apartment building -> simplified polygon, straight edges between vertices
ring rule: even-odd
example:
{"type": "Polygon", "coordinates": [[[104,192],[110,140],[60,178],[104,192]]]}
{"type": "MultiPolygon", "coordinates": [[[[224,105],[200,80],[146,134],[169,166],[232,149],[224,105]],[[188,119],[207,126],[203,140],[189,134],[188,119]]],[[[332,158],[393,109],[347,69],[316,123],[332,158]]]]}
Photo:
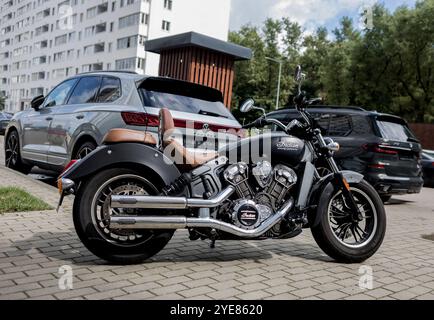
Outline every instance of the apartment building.
{"type": "Polygon", "coordinates": [[[153,39],[190,31],[196,31],[223,40],[227,40],[229,26],[230,0],[0,0],[0,95],[6,96],[6,111],[15,112],[27,108],[32,98],[41,94],[46,94],[57,84],[65,78],[84,72],[103,70],[127,70],[143,74],[158,75],[159,56],[145,51],[144,43],[148,39],[153,39]]]}

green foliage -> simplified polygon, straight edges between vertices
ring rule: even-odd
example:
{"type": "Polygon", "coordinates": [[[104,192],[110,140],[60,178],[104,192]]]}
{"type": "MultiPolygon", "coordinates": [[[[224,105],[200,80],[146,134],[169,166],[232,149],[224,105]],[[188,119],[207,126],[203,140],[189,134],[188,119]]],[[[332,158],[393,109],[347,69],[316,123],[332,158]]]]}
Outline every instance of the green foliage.
{"type": "Polygon", "coordinates": [[[281,86],[281,105],[291,104],[294,87],[292,75],[297,64],[301,64],[307,76],[304,89],[310,97],[322,97],[327,104],[363,106],[367,109],[396,114],[412,122],[434,122],[434,0],[418,1],[415,8],[400,7],[392,14],[381,5],[374,6],[374,29],[359,31],[355,28],[351,19],[347,17],[342,18],[340,26],[330,33],[324,28],[320,28],[312,34],[306,34],[300,25],[286,18],[279,20],[267,19],[261,29],[248,25],[237,32],[231,32],[230,41],[252,48],[255,56],[252,61],[237,63],[234,92],[233,109],[236,109],[243,100],[252,97],[269,111],[274,109],[279,65],[266,59],[266,57],[281,60],[283,64],[283,78],[281,86]]]}
{"type": "Polygon", "coordinates": [[[38,199],[24,191],[18,188],[12,187],[2,187],[0,190],[0,214],[8,212],[10,213],[15,212],[35,211],[46,210],[52,210],[53,208],[44,202],[38,199]]]}

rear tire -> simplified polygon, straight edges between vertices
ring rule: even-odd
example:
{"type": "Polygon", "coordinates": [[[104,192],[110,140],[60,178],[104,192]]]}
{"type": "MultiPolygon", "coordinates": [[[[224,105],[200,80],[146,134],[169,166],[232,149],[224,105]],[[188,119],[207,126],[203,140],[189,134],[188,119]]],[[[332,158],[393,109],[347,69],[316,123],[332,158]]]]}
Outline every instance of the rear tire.
{"type": "Polygon", "coordinates": [[[5,150],[5,166],[13,170],[18,171],[24,174],[28,174],[31,170],[33,166],[24,164],[21,157],[20,150],[19,136],[17,131],[13,130],[7,137],[4,144],[5,150]]]}
{"type": "Polygon", "coordinates": [[[106,204],[111,194],[121,194],[154,195],[158,193],[157,188],[143,177],[141,173],[134,170],[117,168],[103,171],[88,179],[80,188],[74,201],[73,214],[74,226],[79,237],[88,250],[102,259],[112,263],[121,264],[138,264],[160,252],[167,244],[174,234],[175,230],[128,230],[114,230],[109,228],[106,217],[120,212],[115,211],[121,209],[112,209],[106,204]],[[108,194],[108,190],[113,190],[108,194]]]}
{"type": "Polygon", "coordinates": [[[352,192],[357,204],[361,209],[365,219],[358,224],[359,228],[353,226],[349,220],[349,215],[345,207],[339,207],[344,204],[341,199],[342,195],[330,184],[326,187],[320,198],[317,211],[319,222],[313,226],[311,230],[314,238],[321,249],[328,255],[339,262],[346,263],[359,263],[364,261],[371,257],[378,250],[382,243],[385,235],[386,227],[386,218],[384,206],[377,192],[370,184],[363,180],[359,183],[354,184],[350,184],[352,192]],[[359,241],[356,239],[360,234],[359,241]],[[354,237],[354,241],[350,240],[354,237]]]}

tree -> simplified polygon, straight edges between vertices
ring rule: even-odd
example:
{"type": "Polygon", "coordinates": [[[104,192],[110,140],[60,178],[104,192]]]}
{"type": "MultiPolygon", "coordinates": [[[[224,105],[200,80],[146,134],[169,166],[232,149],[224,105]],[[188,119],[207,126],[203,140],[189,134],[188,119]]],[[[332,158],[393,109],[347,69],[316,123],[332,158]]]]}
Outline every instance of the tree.
{"type": "Polygon", "coordinates": [[[347,17],[342,18],[339,27],[333,30],[331,38],[326,28],[319,28],[312,34],[306,34],[301,26],[287,18],[279,20],[267,19],[261,29],[250,26],[243,27],[240,31],[231,33],[230,40],[253,49],[254,57],[252,61],[236,64],[233,108],[237,108],[241,100],[251,97],[255,98],[258,104],[270,111],[275,104],[278,64],[268,61],[266,56],[283,61],[283,77],[281,87],[281,103],[292,103],[294,84],[291,76],[297,64],[301,64],[307,76],[304,89],[310,97],[322,96],[326,104],[363,106],[367,109],[396,114],[412,122],[434,122],[434,22],[434,0],[420,0],[414,8],[401,7],[391,14],[383,5],[374,5],[373,10],[374,29],[360,31],[355,28],[351,19],[347,17]]]}

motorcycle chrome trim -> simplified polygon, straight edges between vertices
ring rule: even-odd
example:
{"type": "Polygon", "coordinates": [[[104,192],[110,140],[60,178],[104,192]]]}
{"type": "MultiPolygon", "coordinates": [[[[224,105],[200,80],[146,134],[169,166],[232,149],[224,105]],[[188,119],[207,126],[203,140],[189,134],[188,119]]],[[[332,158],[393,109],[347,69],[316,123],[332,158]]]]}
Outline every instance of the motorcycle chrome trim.
{"type": "Polygon", "coordinates": [[[116,208],[129,209],[133,208],[144,209],[173,209],[180,210],[190,208],[214,208],[219,206],[231,196],[235,191],[234,187],[230,186],[213,198],[209,199],[201,199],[181,197],[148,196],[111,196],[111,207],[116,208]]]}
{"type": "Polygon", "coordinates": [[[69,179],[64,178],[60,178],[57,182],[58,190],[61,195],[64,192],[68,192],[75,187],[75,182],[69,179]]]}
{"type": "Polygon", "coordinates": [[[305,170],[304,171],[302,184],[300,190],[299,196],[297,202],[297,206],[302,209],[306,208],[308,201],[309,194],[313,184],[316,170],[315,166],[311,163],[310,162],[306,162],[305,170]]]}
{"type": "Polygon", "coordinates": [[[279,222],[293,209],[294,202],[291,198],[283,205],[281,209],[261,224],[258,228],[250,230],[243,229],[222,221],[210,218],[195,218],[175,216],[144,216],[140,217],[132,216],[112,216],[110,220],[110,227],[116,229],[161,229],[165,230],[174,229],[197,228],[211,228],[232,234],[240,237],[249,238],[256,238],[261,236],[273,227],[279,222]]]}

